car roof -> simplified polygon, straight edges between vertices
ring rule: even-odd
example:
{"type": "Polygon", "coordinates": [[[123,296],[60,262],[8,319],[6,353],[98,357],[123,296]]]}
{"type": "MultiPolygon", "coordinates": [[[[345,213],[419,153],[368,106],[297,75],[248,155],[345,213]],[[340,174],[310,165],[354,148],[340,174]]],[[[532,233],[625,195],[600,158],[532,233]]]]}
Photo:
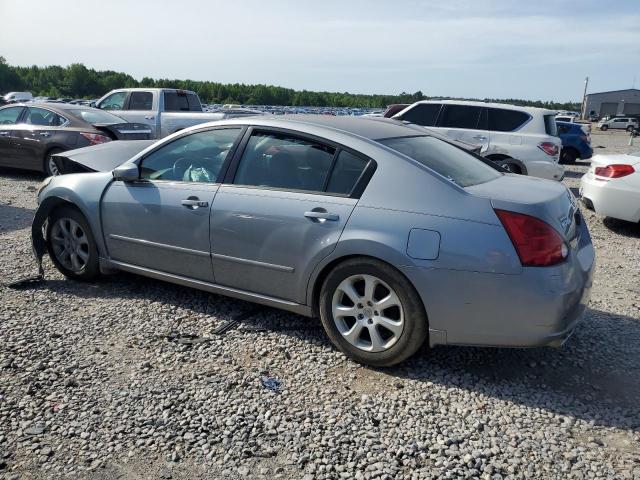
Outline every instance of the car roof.
{"type": "Polygon", "coordinates": [[[458,105],[475,106],[495,108],[533,112],[542,112],[556,115],[557,111],[544,108],[536,107],[520,106],[509,104],[485,102],[480,101],[452,100],[425,100],[419,101],[414,104],[427,104],[431,103],[446,104],[458,105]]]}
{"type": "MultiPolygon", "coordinates": [[[[432,133],[423,128],[406,124],[400,121],[379,117],[361,117],[303,114],[286,114],[288,115],[276,116],[268,119],[275,125],[281,124],[283,128],[287,125],[294,126],[299,123],[338,130],[362,137],[372,140],[400,137],[422,135],[431,135],[432,133]]],[[[261,116],[261,120],[266,118],[261,116]]]]}

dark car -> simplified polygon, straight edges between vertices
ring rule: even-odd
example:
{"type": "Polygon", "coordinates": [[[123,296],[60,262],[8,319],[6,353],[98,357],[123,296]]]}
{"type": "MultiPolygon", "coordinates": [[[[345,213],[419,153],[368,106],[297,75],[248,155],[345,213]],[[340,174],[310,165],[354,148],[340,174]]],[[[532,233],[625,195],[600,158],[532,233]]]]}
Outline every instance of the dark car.
{"type": "Polygon", "coordinates": [[[140,123],[130,123],[112,113],[89,107],[69,104],[39,103],[41,104],[18,104],[0,108],[0,166],[41,171],[48,175],[55,175],[59,173],[57,165],[52,160],[52,155],[64,151],[98,144],[116,140],[143,140],[152,138],[152,133],[148,125],[140,123]]]}
{"type": "Polygon", "coordinates": [[[383,117],[387,118],[391,118],[395,115],[409,106],[411,105],[409,104],[392,104],[391,106],[390,104],[382,115],[383,117]]]}
{"type": "Polygon", "coordinates": [[[581,124],[568,122],[556,121],[558,135],[562,142],[562,148],[560,158],[561,163],[569,164],[573,163],[578,159],[586,160],[592,157],[593,151],[589,137],[582,128],[581,124]]]}

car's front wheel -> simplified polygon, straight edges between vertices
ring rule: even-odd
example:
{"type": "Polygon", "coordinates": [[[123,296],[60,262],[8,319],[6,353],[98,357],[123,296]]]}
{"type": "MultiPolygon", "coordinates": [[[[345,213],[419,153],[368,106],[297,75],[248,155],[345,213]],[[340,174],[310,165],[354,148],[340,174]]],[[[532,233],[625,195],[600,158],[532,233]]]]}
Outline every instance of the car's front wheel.
{"type": "Polygon", "coordinates": [[[606,125],[602,125],[601,127],[600,125],[600,130],[602,131],[606,131],[608,128],[608,126],[606,125]]]}
{"type": "Polygon", "coordinates": [[[322,287],[319,300],[319,308],[322,323],[332,343],[349,357],[361,363],[377,367],[388,366],[401,362],[413,355],[421,346],[427,336],[427,318],[421,301],[413,285],[396,268],[377,260],[363,257],[350,259],[336,266],[327,276],[322,287]]]}
{"type": "Polygon", "coordinates": [[[629,132],[632,132],[634,129],[634,127],[630,125],[631,126],[629,126],[625,129],[629,132]]]}
{"type": "Polygon", "coordinates": [[[57,269],[67,277],[76,280],[89,281],[95,278],[99,273],[99,261],[96,243],[89,225],[85,218],[77,209],[70,207],[63,207],[55,210],[48,219],[46,233],[48,253],[57,269]]]}
{"type": "Polygon", "coordinates": [[[63,151],[64,150],[55,148],[50,150],[49,150],[45,156],[43,168],[44,172],[47,176],[55,176],[61,174],[57,166],[53,160],[52,156],[63,151]]]}

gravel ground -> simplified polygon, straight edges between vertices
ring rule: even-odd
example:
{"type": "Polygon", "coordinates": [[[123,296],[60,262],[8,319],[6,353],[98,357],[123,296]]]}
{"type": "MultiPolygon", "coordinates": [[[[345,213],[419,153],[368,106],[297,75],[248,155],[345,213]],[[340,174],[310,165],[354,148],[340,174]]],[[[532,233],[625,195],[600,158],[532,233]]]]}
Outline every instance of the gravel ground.
{"type": "MultiPolygon", "coordinates": [[[[49,478],[128,479],[238,478],[293,479],[338,478],[537,478],[640,478],[640,227],[597,217],[585,212],[598,254],[598,267],[590,307],[582,324],[563,348],[519,350],[449,347],[426,350],[399,367],[382,370],[367,369],[349,361],[330,346],[317,321],[123,273],[90,285],[64,280],[47,262],[47,282],[22,291],[0,288],[0,479],[49,478]],[[211,331],[243,312],[246,316],[238,327],[220,336],[211,331]],[[262,385],[265,379],[278,379],[279,393],[262,385]]],[[[36,205],[34,191],[40,176],[0,169],[0,282],[6,282],[35,270],[30,251],[28,227],[36,205]]],[[[593,133],[597,153],[630,152],[625,133],[593,133]]],[[[587,162],[568,168],[566,184],[576,188],[587,162]]]]}

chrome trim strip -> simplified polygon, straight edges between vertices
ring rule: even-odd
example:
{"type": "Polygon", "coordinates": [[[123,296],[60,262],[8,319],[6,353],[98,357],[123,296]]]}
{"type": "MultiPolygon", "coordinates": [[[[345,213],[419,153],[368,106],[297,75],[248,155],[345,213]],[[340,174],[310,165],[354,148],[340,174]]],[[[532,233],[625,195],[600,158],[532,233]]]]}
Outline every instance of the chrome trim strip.
{"type": "Polygon", "coordinates": [[[290,301],[246,291],[181,276],[113,260],[107,261],[109,267],[173,283],[206,291],[211,293],[223,295],[269,306],[289,311],[309,317],[313,315],[311,307],[290,301]]]}
{"type": "Polygon", "coordinates": [[[132,243],[145,246],[160,248],[172,251],[194,255],[205,257],[210,257],[210,253],[186,248],[154,242],[142,239],[138,239],[114,234],[109,234],[109,238],[113,239],[132,243]]]}
{"type": "Polygon", "coordinates": [[[225,261],[249,265],[271,269],[291,273],[295,271],[294,267],[285,266],[252,260],[219,254],[212,254],[213,258],[225,261]]]}
{"type": "Polygon", "coordinates": [[[151,132],[151,130],[149,129],[133,130],[119,130],[115,129],[120,133],[125,134],[150,134],[151,132]]]}

